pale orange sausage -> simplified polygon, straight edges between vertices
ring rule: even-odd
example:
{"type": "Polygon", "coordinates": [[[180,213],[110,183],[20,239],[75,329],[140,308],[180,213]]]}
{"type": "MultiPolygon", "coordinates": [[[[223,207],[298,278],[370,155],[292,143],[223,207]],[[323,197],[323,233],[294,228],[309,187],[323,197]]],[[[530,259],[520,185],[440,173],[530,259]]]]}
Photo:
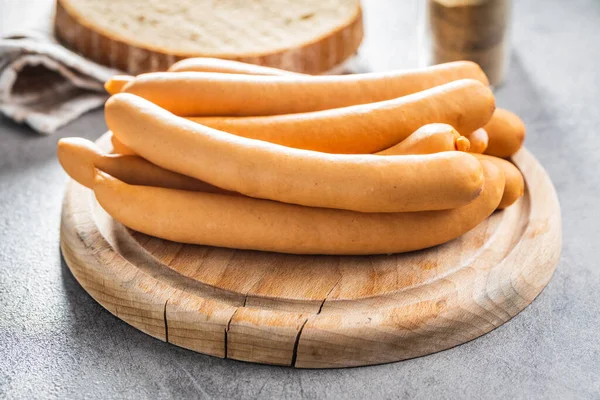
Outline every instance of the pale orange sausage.
{"type": "Polygon", "coordinates": [[[420,128],[398,144],[375,154],[382,155],[399,155],[422,154],[429,154],[447,151],[469,151],[469,140],[459,134],[452,126],[445,124],[429,124],[420,128]]]}
{"type": "Polygon", "coordinates": [[[481,196],[468,205],[450,210],[401,213],[368,213],[300,206],[238,196],[129,185],[101,172],[96,172],[93,190],[100,205],[115,219],[130,228],[150,235],[177,242],[298,254],[329,254],[356,255],[398,253],[431,247],[451,240],[474,228],[492,213],[501,200],[504,184],[503,174],[490,162],[482,161],[486,182],[481,196]]]}
{"type": "Polygon", "coordinates": [[[84,186],[92,188],[94,178],[94,168],[101,170],[128,184],[178,189],[216,193],[228,193],[223,190],[196,179],[163,169],[137,156],[129,155],[106,155],[91,141],[81,138],[64,138],[59,140],[57,152],[59,161],[67,174],[84,186]]]}
{"type": "Polygon", "coordinates": [[[481,160],[486,160],[493,163],[504,173],[505,179],[505,186],[503,196],[499,205],[498,204],[498,209],[503,209],[511,205],[524,195],[525,185],[523,176],[519,169],[513,164],[507,160],[492,156],[487,155],[477,154],[476,157],[481,160]]]}
{"type": "MultiPolygon", "coordinates": [[[[485,160],[494,163],[503,173],[505,177],[505,184],[503,196],[497,209],[503,209],[511,205],[524,194],[524,180],[522,175],[518,168],[510,162],[500,158],[492,156],[473,153],[479,160],[485,160]]],[[[417,140],[417,145],[408,142],[420,131],[417,131],[403,142],[385,151],[377,154],[395,155],[402,154],[419,154],[423,153],[419,146],[425,146],[425,149],[432,149],[428,145],[426,140],[424,144],[418,143],[420,136],[412,140],[417,140]],[[410,143],[402,145],[405,141],[410,143]]],[[[447,134],[443,134],[440,138],[436,138],[435,148],[450,148],[450,140],[447,134]],[[441,140],[442,146],[438,144],[441,140]]],[[[440,135],[439,132],[444,133],[443,126],[437,127],[441,124],[435,124],[430,128],[421,132],[434,131],[436,135],[440,135]]]]}
{"type": "MultiPolygon", "coordinates": [[[[118,140],[118,138],[111,133],[110,139],[113,148],[112,153],[124,155],[135,155],[135,153],[130,149],[118,140]]],[[[115,177],[119,178],[118,176],[115,177]]]]}
{"type": "Polygon", "coordinates": [[[400,142],[424,125],[432,123],[443,123],[451,125],[460,132],[470,132],[482,126],[489,121],[495,107],[494,95],[488,87],[475,80],[460,80],[396,99],[380,102],[307,113],[257,117],[242,117],[190,118],[196,122],[237,135],[296,148],[339,154],[363,154],[374,153],[388,148],[400,142]]]}
{"type": "Polygon", "coordinates": [[[484,153],[487,148],[488,144],[488,137],[487,132],[482,128],[480,128],[464,136],[470,141],[471,147],[469,151],[473,153],[477,153],[479,154],[484,153]]]}
{"type": "Polygon", "coordinates": [[[121,92],[124,86],[135,79],[135,76],[121,75],[117,75],[112,77],[107,81],[105,82],[104,87],[107,92],[111,95],[121,92]]]}
{"type": "Polygon", "coordinates": [[[294,149],[257,140],[248,139],[212,129],[176,116],[148,101],[130,94],[120,93],[107,100],[105,111],[106,121],[114,135],[137,154],[163,168],[202,180],[221,188],[250,196],[309,206],[344,209],[366,212],[393,212],[444,209],[459,207],[473,201],[481,192],[483,177],[481,166],[477,159],[464,152],[449,152],[426,155],[404,156],[348,155],[330,154],[294,149]]]}
{"type": "Polygon", "coordinates": [[[515,114],[507,110],[498,108],[494,113],[489,122],[484,126],[489,138],[488,146],[484,154],[486,154],[502,158],[510,157],[520,149],[525,139],[525,126],[522,120],[515,114]]]}
{"type": "MultiPolygon", "coordinates": [[[[459,130],[469,131],[486,123],[493,113],[494,99],[492,92],[485,85],[473,80],[462,80],[443,85],[415,94],[389,101],[309,113],[262,117],[247,117],[229,118],[225,117],[189,118],[191,120],[224,131],[245,137],[262,140],[290,147],[340,154],[359,154],[372,153],[404,140],[408,136],[420,131],[418,135],[401,146],[413,143],[423,143],[423,153],[410,150],[411,154],[425,154],[447,150],[435,150],[441,139],[452,139],[456,136],[457,142],[451,144],[464,152],[470,141],[455,132],[451,136],[445,137],[434,135],[423,142],[421,135],[428,136],[433,133],[430,129],[423,132],[421,127],[429,125],[434,129],[453,130],[451,124],[457,125],[459,130]],[[431,142],[433,151],[428,151],[425,142],[431,142]],[[431,121],[445,121],[446,123],[436,124],[431,121]]],[[[117,154],[134,154],[113,135],[111,140],[117,154]]],[[[470,135],[477,139],[477,135],[470,135]]]]}
{"type": "Polygon", "coordinates": [[[167,70],[170,72],[210,72],[255,75],[279,76],[286,75],[305,75],[302,74],[275,68],[251,64],[237,61],[212,58],[197,57],[195,58],[188,58],[175,63],[167,70]]]}
{"type": "MultiPolygon", "coordinates": [[[[304,75],[275,68],[256,65],[229,60],[225,60],[213,58],[188,58],[175,63],[167,70],[171,72],[188,72],[192,71],[199,72],[211,72],[254,75],[267,75],[271,76],[284,75],[304,75]]],[[[135,79],[135,76],[117,75],[110,78],[104,85],[106,91],[112,95],[121,92],[125,85],[135,79]]]]}
{"type": "Polygon", "coordinates": [[[162,72],[141,74],[123,88],[124,92],[138,95],[180,116],[253,116],[287,114],[316,111],[388,100],[414,93],[453,81],[470,78],[488,84],[487,78],[479,66],[473,62],[459,61],[416,70],[332,76],[259,76],[232,74],[192,72],[162,72]]]}

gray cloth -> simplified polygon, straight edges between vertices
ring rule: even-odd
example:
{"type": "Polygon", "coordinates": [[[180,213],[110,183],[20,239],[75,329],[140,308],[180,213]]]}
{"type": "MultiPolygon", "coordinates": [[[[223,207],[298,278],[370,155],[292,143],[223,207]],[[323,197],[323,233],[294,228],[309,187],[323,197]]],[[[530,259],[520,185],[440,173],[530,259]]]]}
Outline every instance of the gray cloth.
{"type": "Polygon", "coordinates": [[[27,31],[25,32],[13,33],[0,39],[0,112],[17,122],[26,123],[39,133],[50,134],[89,110],[102,106],[107,97],[103,87],[103,82],[119,71],[99,65],[80,56],[63,47],[49,34],[44,32],[27,31]]]}

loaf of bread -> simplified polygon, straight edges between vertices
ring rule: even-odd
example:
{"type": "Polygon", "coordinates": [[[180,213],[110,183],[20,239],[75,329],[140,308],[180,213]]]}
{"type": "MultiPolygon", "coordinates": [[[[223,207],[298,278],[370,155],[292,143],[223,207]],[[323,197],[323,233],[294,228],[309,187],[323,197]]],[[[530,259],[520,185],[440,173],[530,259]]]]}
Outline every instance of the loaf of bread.
{"type": "Polygon", "coordinates": [[[57,38],[66,46],[99,63],[120,69],[131,74],[164,70],[179,59],[202,56],[235,60],[305,73],[316,74],[328,71],[352,56],[357,50],[363,37],[362,14],[359,0],[268,0],[256,1],[234,0],[167,0],[57,0],[55,31],[57,38]]]}

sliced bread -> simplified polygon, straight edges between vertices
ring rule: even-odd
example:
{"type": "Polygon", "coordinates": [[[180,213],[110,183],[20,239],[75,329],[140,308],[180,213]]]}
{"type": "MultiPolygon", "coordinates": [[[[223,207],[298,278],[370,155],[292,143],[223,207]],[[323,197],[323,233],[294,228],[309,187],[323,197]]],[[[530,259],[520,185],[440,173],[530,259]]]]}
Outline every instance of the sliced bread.
{"type": "Polygon", "coordinates": [[[164,70],[180,59],[200,56],[230,59],[305,73],[317,74],[329,71],[353,55],[357,50],[363,37],[362,14],[359,0],[169,0],[57,0],[55,31],[57,38],[68,47],[99,63],[120,69],[131,74],[164,70]]]}

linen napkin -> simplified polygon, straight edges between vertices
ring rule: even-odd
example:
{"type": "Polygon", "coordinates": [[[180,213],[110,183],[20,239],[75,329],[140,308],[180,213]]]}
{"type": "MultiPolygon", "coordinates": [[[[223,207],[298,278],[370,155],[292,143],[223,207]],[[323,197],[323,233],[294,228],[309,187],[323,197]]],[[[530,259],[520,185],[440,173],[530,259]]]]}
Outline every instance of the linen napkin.
{"type": "Polygon", "coordinates": [[[120,71],[118,71],[92,62],[61,46],[50,33],[33,30],[15,33],[0,38],[0,112],[13,120],[26,123],[39,133],[50,134],[87,111],[103,105],[108,96],[103,88],[103,82],[120,71]]]}

